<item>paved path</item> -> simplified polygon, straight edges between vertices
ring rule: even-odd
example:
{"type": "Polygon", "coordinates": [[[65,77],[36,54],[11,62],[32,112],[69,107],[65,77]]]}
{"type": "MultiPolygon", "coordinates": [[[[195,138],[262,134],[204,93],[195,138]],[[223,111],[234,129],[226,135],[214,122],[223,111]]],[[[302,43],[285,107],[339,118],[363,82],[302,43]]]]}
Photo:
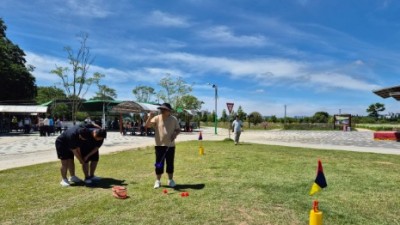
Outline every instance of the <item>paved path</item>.
{"type": "MultiPolygon", "coordinates": [[[[254,143],[311,148],[343,150],[351,151],[372,152],[386,154],[400,154],[400,143],[391,141],[374,141],[372,132],[368,131],[354,132],[332,131],[244,131],[241,137],[241,141],[254,143]]],[[[45,137],[41,137],[37,134],[30,135],[0,136],[0,170],[53,161],[57,160],[54,144],[56,136],[45,137]]],[[[109,132],[108,137],[100,150],[100,154],[107,154],[113,152],[154,145],[154,138],[142,136],[122,136],[116,132],[109,132]]],[[[203,140],[222,140],[228,137],[228,131],[223,129],[218,129],[218,135],[214,135],[214,129],[206,127],[203,131],[203,140]]],[[[197,140],[198,136],[198,131],[191,133],[182,133],[178,136],[177,141],[197,140]]]]}
{"type": "MultiPolygon", "coordinates": [[[[21,134],[17,135],[12,135],[0,136],[0,170],[53,161],[58,160],[55,149],[55,141],[58,136],[41,137],[36,133],[26,135],[21,134]]],[[[133,136],[129,135],[123,136],[118,132],[108,132],[107,139],[105,140],[103,145],[100,149],[100,154],[107,154],[113,152],[149,146],[154,146],[154,137],[140,136],[133,136]]],[[[226,136],[220,135],[214,135],[212,129],[206,129],[203,129],[203,137],[209,140],[222,140],[226,136]]],[[[178,136],[177,141],[198,140],[198,132],[188,133],[183,132],[178,136]]]]}
{"type": "Polygon", "coordinates": [[[244,141],[255,143],[277,145],[309,148],[318,149],[327,149],[342,150],[364,152],[369,152],[387,154],[400,154],[400,142],[390,141],[375,141],[373,138],[373,132],[371,131],[348,132],[338,131],[289,131],[278,130],[274,131],[255,131],[243,132],[241,139],[244,141]]]}

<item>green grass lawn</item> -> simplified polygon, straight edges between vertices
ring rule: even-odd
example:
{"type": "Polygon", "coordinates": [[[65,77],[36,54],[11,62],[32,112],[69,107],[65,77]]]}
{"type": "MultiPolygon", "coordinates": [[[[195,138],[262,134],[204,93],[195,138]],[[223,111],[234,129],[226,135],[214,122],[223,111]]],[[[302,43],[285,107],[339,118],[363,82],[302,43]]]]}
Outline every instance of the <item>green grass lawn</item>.
{"type": "MultiPolygon", "coordinates": [[[[206,155],[198,156],[198,142],[186,142],[177,144],[175,181],[179,184],[175,190],[168,188],[169,195],[162,194],[163,188],[154,190],[154,148],[147,148],[101,156],[97,175],[106,178],[96,187],[90,188],[82,186],[60,188],[59,162],[49,163],[15,169],[0,171],[0,224],[236,224],[307,224],[313,198],[307,195],[316,176],[317,159],[322,159],[328,187],[317,195],[324,215],[324,224],[331,225],[364,224],[400,224],[400,156],[335,151],[331,151],[249,144],[234,146],[232,142],[203,142],[206,155]],[[111,185],[126,185],[130,198],[123,200],[112,198],[111,185]],[[189,192],[190,196],[184,198],[179,195],[183,191],[189,192]]],[[[78,175],[82,175],[77,163],[78,175]]],[[[163,185],[167,181],[163,176],[163,185]]]]}

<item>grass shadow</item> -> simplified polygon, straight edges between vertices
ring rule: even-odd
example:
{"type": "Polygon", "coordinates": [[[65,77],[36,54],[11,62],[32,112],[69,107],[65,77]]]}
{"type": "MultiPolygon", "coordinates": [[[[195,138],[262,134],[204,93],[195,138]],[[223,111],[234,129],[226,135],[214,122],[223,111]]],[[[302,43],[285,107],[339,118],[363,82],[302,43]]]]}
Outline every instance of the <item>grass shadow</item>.
{"type": "Polygon", "coordinates": [[[205,185],[206,184],[177,184],[173,189],[177,191],[179,191],[187,189],[199,190],[204,189],[205,185]]]}
{"type": "Polygon", "coordinates": [[[243,145],[245,146],[252,145],[254,144],[244,142],[242,143],[237,144],[240,146],[243,145]]]}

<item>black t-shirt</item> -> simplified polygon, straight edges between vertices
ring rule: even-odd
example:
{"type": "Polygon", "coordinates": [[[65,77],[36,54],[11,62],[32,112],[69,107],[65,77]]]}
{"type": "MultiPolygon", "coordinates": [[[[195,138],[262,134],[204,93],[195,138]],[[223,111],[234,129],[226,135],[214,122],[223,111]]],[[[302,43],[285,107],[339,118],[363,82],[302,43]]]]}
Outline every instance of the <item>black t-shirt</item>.
{"type": "Polygon", "coordinates": [[[84,136],[86,140],[82,141],[80,141],[79,146],[80,144],[80,148],[85,150],[90,151],[94,149],[96,147],[100,148],[102,145],[104,141],[104,139],[100,141],[95,140],[92,134],[93,130],[95,129],[99,129],[99,128],[90,123],[88,124],[84,124],[80,126],[85,129],[84,136]],[[87,134],[85,133],[88,132],[87,134]]]}
{"type": "Polygon", "coordinates": [[[68,129],[60,135],[57,137],[57,141],[59,141],[63,143],[69,149],[74,149],[78,147],[79,147],[81,139],[79,137],[80,131],[82,128],[83,127],[76,125],[78,126],[74,126],[68,129]]]}

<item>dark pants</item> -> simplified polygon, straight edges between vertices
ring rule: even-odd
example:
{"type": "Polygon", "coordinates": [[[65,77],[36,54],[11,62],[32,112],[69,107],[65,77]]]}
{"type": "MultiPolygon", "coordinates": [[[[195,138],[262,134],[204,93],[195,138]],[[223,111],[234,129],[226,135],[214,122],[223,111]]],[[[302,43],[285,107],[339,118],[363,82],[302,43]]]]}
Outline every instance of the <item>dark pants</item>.
{"type": "Polygon", "coordinates": [[[44,125],[43,125],[39,126],[40,137],[41,136],[46,136],[45,132],[44,125]]]}
{"type": "Polygon", "coordinates": [[[166,172],[170,174],[173,174],[174,172],[174,161],[175,151],[175,147],[169,147],[169,150],[168,147],[166,146],[155,146],[156,162],[157,163],[162,163],[162,167],[161,168],[157,168],[156,166],[155,172],[158,176],[159,175],[164,173],[164,165],[166,161],[166,172]]]}
{"type": "Polygon", "coordinates": [[[25,134],[29,134],[31,129],[31,126],[29,125],[24,125],[24,132],[25,134]]]}

